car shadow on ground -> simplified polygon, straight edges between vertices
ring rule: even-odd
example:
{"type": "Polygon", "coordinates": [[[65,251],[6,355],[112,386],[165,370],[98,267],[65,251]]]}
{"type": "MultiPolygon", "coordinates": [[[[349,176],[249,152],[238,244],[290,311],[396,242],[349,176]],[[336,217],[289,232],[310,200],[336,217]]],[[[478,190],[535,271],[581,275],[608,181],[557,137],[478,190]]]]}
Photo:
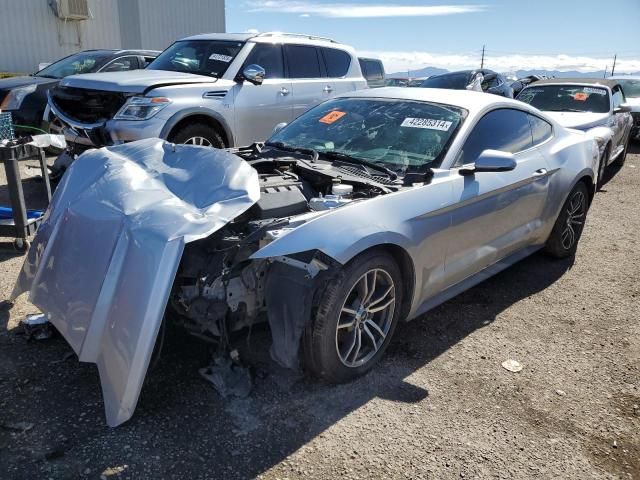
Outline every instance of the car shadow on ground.
{"type": "MultiPolygon", "coordinates": [[[[131,420],[116,429],[110,429],[105,424],[97,370],[94,365],[78,363],[76,358],[69,359],[69,346],[60,338],[42,342],[28,342],[18,335],[18,327],[0,339],[1,346],[14,360],[1,371],[11,379],[0,383],[0,394],[9,395],[7,388],[18,389],[0,417],[35,423],[35,427],[17,442],[0,429],[0,443],[7,447],[0,455],[0,463],[14,467],[6,478],[26,478],[43,471],[60,476],[81,472],[87,467],[99,472],[108,467],[125,464],[134,478],[196,478],[206,472],[222,478],[252,478],[276,465],[347,416],[354,414],[374,398],[407,405],[425,400],[429,396],[428,385],[415,385],[408,377],[472,333],[492,323],[504,309],[550,286],[572,266],[574,259],[554,260],[539,252],[411,322],[400,325],[383,360],[371,373],[349,384],[333,386],[299,376],[273,372],[268,360],[269,332],[265,327],[254,330],[249,341],[243,337],[236,346],[244,355],[248,351],[259,353],[249,355],[254,373],[254,390],[247,399],[222,398],[196,371],[209,360],[209,348],[205,343],[169,329],[163,354],[157,367],[147,377],[136,412],[131,420]],[[36,447],[26,454],[20,443],[37,434],[36,447]],[[60,460],[47,462],[43,457],[52,448],[62,452],[60,460]]],[[[345,453],[350,454],[349,445],[343,445],[345,453]]],[[[6,312],[0,311],[4,324],[6,312]]],[[[339,436],[331,441],[340,443],[339,436]]]]}

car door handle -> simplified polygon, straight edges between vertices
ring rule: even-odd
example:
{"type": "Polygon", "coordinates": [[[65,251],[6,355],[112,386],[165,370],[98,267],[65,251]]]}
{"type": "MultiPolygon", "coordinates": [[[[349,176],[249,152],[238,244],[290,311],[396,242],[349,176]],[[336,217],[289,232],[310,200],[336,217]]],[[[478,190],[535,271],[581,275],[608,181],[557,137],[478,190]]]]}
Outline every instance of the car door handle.
{"type": "Polygon", "coordinates": [[[290,91],[286,88],[282,87],[280,90],[280,95],[285,96],[289,95],[290,91]]]}
{"type": "Polygon", "coordinates": [[[543,176],[547,174],[548,170],[545,168],[541,168],[533,172],[532,176],[536,177],[539,176],[543,176]]]}
{"type": "Polygon", "coordinates": [[[328,93],[330,93],[334,90],[333,89],[330,85],[327,85],[323,90],[323,92],[328,93]]]}

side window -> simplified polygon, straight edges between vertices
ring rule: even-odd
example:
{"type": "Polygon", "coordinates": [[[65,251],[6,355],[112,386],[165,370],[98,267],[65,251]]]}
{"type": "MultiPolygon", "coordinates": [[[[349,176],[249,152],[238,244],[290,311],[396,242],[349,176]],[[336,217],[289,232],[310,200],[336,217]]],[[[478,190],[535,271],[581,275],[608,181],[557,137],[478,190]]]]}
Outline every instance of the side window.
{"type": "Polygon", "coordinates": [[[293,45],[285,45],[284,50],[286,58],[288,73],[288,78],[300,79],[307,78],[318,78],[322,77],[320,64],[316,47],[311,46],[293,45]]]}
{"type": "Polygon", "coordinates": [[[482,82],[482,89],[485,90],[496,87],[500,85],[499,79],[498,79],[497,75],[491,74],[487,74],[489,75],[485,76],[482,82]]]}
{"type": "Polygon", "coordinates": [[[154,59],[155,61],[155,57],[146,56],[142,57],[142,58],[144,62],[141,67],[142,68],[146,68],[146,66],[150,64],[154,59]]]}
{"type": "Polygon", "coordinates": [[[263,44],[256,44],[245,61],[245,66],[252,64],[257,64],[265,69],[267,79],[274,78],[284,78],[284,73],[282,49],[281,45],[263,44]]]}
{"type": "Polygon", "coordinates": [[[368,60],[364,62],[366,65],[366,78],[369,80],[382,80],[384,75],[381,67],[381,63],[376,61],[368,60]]]}
{"type": "Polygon", "coordinates": [[[333,78],[339,78],[347,75],[351,62],[351,55],[344,51],[331,48],[321,48],[326,66],[327,76],[333,78]]]}
{"type": "Polygon", "coordinates": [[[543,143],[552,136],[552,126],[546,121],[536,116],[532,115],[528,115],[531,126],[532,133],[533,145],[537,145],[543,143]]]}
{"type": "Polygon", "coordinates": [[[479,120],[467,139],[455,166],[473,163],[484,150],[490,149],[516,153],[532,147],[531,129],[527,113],[512,109],[499,109],[490,112],[479,120]]]}
{"type": "Polygon", "coordinates": [[[113,72],[133,70],[138,69],[138,61],[137,57],[133,56],[126,57],[117,58],[106,65],[100,72],[113,72]]]}
{"type": "Polygon", "coordinates": [[[618,107],[623,103],[625,103],[625,100],[624,95],[620,87],[615,87],[613,91],[613,97],[612,95],[613,103],[613,107],[614,109],[618,107]]]}

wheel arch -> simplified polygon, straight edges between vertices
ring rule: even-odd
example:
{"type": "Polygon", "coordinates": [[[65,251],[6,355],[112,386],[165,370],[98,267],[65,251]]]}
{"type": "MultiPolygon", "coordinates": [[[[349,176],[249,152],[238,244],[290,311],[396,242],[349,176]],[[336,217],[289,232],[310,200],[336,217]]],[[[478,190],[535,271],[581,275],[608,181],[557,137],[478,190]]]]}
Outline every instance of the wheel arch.
{"type": "Polygon", "coordinates": [[[195,108],[182,111],[177,113],[168,120],[162,130],[160,136],[161,138],[169,140],[178,130],[191,123],[202,123],[209,126],[221,135],[226,148],[234,146],[233,135],[225,119],[221,116],[210,110],[202,108],[195,108]]]}

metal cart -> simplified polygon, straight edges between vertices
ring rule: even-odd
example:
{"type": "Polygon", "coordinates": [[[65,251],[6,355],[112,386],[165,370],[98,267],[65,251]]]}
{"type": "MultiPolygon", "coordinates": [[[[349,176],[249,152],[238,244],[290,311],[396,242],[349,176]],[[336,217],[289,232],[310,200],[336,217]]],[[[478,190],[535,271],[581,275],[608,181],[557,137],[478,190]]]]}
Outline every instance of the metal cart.
{"type": "Polygon", "coordinates": [[[51,199],[51,188],[44,149],[29,145],[16,145],[18,146],[0,147],[0,159],[4,164],[7,180],[13,219],[0,219],[0,236],[9,237],[15,237],[14,246],[18,251],[25,252],[29,246],[28,237],[34,234],[42,219],[41,215],[34,218],[28,214],[25,202],[18,162],[33,159],[39,159],[43,182],[46,191],[48,203],[51,199]]]}

